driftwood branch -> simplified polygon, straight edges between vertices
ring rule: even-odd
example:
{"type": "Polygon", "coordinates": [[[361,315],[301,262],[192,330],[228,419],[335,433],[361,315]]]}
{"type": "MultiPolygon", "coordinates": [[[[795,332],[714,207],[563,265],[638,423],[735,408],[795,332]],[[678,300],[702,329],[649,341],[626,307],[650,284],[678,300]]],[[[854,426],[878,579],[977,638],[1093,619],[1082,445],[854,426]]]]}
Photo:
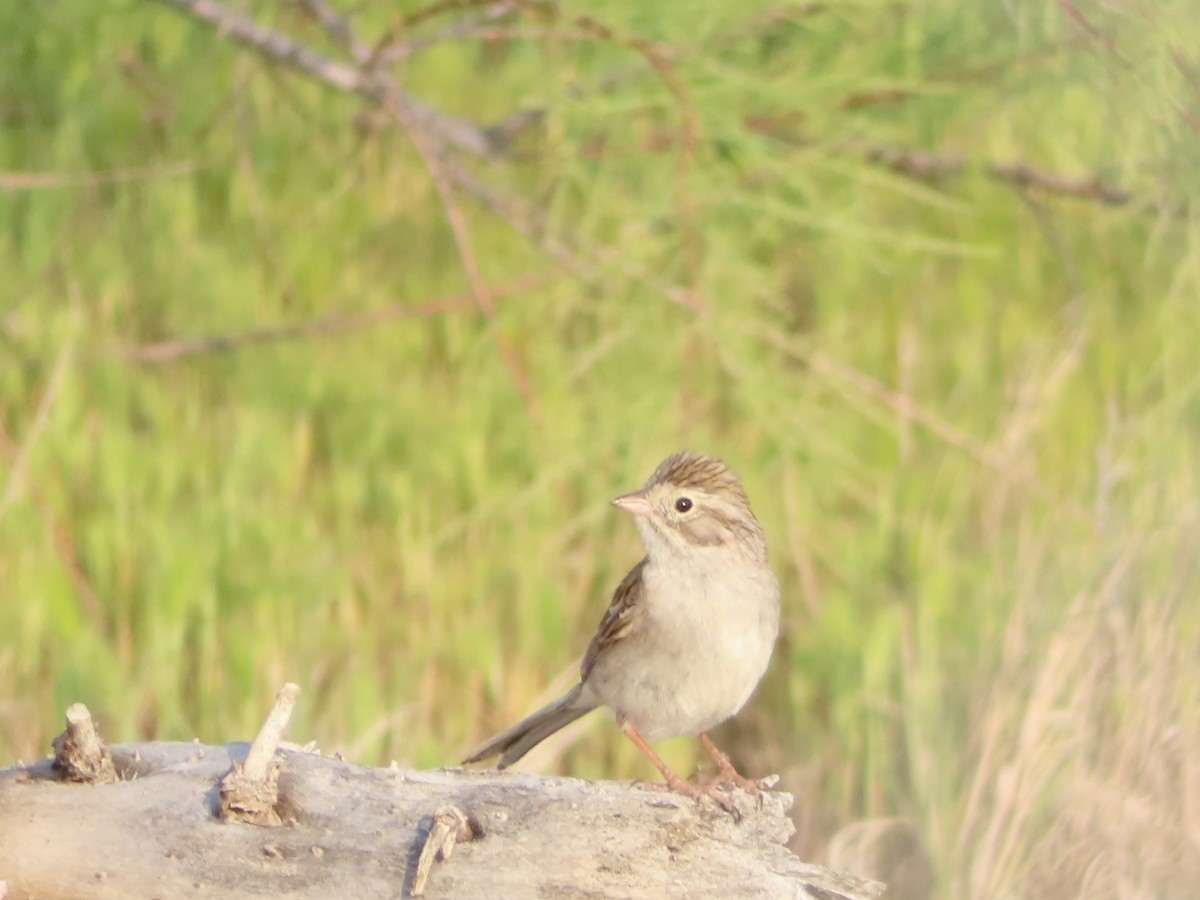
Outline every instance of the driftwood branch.
{"type": "Polygon", "coordinates": [[[152,743],[102,748],[85,707],[73,706],[57,760],[0,770],[0,884],[7,900],[36,897],[117,898],[214,896],[240,898],[284,895],[304,898],[621,896],[632,899],[692,896],[809,898],[813,900],[865,900],[882,896],[884,886],[801,862],[784,845],[794,829],[786,814],[792,801],[788,794],[737,795],[741,819],[679,795],[613,783],[458,770],[414,772],[367,768],[304,751],[277,749],[296,691],[289,685],[255,745],[204,746],[186,743],[152,743]],[[229,773],[273,784],[272,819],[245,821],[223,813],[229,773]],[[67,783],[61,758],[65,747],[89,746],[88,760],[108,758],[117,780],[67,783]]]}

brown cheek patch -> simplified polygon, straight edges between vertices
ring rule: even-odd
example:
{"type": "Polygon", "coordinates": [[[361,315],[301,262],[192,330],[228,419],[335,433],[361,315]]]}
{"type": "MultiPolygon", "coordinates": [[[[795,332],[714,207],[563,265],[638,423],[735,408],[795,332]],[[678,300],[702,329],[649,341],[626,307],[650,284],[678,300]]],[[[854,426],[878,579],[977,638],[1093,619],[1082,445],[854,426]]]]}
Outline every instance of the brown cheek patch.
{"type": "Polygon", "coordinates": [[[702,546],[715,546],[726,542],[732,538],[732,530],[722,518],[711,514],[699,517],[681,525],[681,530],[689,541],[695,545],[702,546]]]}

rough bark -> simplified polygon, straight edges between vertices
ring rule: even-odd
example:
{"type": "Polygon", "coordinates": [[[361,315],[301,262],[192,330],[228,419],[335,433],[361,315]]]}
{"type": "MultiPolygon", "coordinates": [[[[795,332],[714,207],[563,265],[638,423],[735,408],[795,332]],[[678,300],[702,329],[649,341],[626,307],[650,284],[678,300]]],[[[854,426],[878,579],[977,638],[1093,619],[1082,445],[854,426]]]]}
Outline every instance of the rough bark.
{"type": "Polygon", "coordinates": [[[793,799],[784,793],[763,792],[761,806],[746,793],[737,794],[741,818],[674,794],[617,783],[458,770],[408,771],[369,768],[299,750],[280,750],[265,771],[264,783],[274,777],[276,828],[239,821],[230,785],[247,778],[249,745],[210,746],[161,742],[109,748],[118,781],[107,783],[68,783],[58,759],[0,770],[0,898],[262,897],[347,898],[422,896],[431,898],[774,897],[860,900],[882,896],[883,886],[803,863],[784,846],[793,829],[786,813],[793,799]]]}

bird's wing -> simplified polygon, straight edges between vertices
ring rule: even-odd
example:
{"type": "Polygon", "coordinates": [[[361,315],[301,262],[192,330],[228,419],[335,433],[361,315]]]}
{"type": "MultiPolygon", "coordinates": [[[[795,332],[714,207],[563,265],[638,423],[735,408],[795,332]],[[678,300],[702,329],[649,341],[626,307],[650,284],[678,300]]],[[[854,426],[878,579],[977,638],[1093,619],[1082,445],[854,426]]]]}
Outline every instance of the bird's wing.
{"type": "Polygon", "coordinates": [[[581,679],[585,681],[598,658],[612,646],[624,638],[633,621],[644,595],[642,572],[648,561],[644,558],[625,577],[615,591],[609,606],[591,643],[581,665],[581,679]]]}

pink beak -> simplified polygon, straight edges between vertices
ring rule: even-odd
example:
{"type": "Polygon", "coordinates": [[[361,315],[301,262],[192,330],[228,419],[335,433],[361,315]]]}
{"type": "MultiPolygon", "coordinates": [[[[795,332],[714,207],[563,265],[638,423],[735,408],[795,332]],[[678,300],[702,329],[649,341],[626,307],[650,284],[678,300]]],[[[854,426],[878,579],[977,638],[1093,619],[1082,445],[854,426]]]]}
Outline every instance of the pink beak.
{"type": "Polygon", "coordinates": [[[652,517],[656,515],[656,510],[646,497],[643,491],[639,491],[617,497],[611,501],[613,505],[636,516],[652,517]]]}

